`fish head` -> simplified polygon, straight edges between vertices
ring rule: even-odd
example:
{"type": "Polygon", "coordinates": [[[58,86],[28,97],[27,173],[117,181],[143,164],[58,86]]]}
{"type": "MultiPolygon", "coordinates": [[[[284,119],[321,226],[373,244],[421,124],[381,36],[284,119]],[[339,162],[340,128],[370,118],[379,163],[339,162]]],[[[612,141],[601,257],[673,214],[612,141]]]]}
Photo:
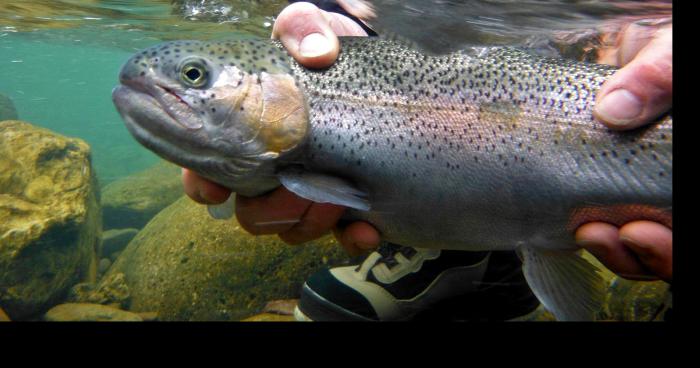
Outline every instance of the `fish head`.
{"type": "Polygon", "coordinates": [[[162,157],[242,194],[254,195],[269,190],[278,183],[271,177],[275,162],[290,155],[301,147],[309,132],[308,103],[292,76],[289,56],[278,43],[267,40],[240,40],[219,42],[185,41],[165,42],[137,53],[124,64],[119,75],[120,85],[113,90],[113,100],[129,131],[142,144],[162,157]]]}

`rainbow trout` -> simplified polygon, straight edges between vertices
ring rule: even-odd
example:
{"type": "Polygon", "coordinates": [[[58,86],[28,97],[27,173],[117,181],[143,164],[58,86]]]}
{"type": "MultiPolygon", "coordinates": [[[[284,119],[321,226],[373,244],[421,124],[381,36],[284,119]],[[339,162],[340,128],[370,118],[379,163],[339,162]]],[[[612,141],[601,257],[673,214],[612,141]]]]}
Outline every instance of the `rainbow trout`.
{"type": "MultiPolygon", "coordinates": [[[[616,70],[612,67],[539,57],[513,48],[477,48],[441,56],[430,56],[383,39],[342,38],[341,54],[335,65],[323,70],[309,70],[296,63],[276,40],[251,40],[220,42],[179,41],[160,44],[135,55],[121,69],[120,84],[113,92],[113,99],[129,130],[138,141],[161,156],[246,196],[261,195],[281,185],[304,198],[347,206],[346,218],[371,222],[388,242],[417,247],[478,251],[516,249],[523,260],[523,271],[534,293],[559,320],[590,320],[602,301],[605,288],[596,268],[579,256],[573,234],[578,225],[595,220],[621,225],[632,220],[654,220],[671,226],[672,180],[672,121],[670,116],[661,117],[658,123],[629,132],[613,132],[594,120],[591,112],[598,87],[616,70]]],[[[213,208],[211,213],[220,217],[230,216],[231,209],[213,208]]]]}

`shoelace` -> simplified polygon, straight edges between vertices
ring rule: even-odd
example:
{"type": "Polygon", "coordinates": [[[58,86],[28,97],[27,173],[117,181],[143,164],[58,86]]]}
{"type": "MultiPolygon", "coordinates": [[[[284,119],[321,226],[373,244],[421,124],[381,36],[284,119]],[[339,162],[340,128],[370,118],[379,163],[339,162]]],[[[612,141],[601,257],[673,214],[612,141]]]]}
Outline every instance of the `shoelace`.
{"type": "Polygon", "coordinates": [[[410,259],[417,252],[413,247],[403,246],[391,243],[384,243],[378,248],[377,252],[381,255],[381,257],[376,264],[383,263],[390,269],[400,264],[395,257],[397,253],[401,253],[405,258],[410,259]]]}
{"type": "Polygon", "coordinates": [[[355,270],[357,272],[362,274],[366,278],[368,272],[374,267],[383,263],[390,269],[401,264],[395,258],[397,253],[401,253],[405,258],[409,259],[418,252],[414,248],[386,242],[383,242],[376,251],[372,252],[355,270]]]}

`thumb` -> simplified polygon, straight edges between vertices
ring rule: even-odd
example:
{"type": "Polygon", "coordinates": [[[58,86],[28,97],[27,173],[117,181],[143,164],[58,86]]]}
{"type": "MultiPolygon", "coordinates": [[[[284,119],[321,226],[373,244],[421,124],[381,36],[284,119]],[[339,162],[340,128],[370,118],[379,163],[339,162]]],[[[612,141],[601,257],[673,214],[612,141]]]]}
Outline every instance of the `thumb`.
{"type": "Polygon", "coordinates": [[[300,2],[286,7],[278,16],[273,26],[272,38],[280,40],[291,55],[302,65],[312,68],[322,68],[330,66],[337,59],[339,51],[339,41],[328,21],[320,9],[310,3],[300,2]]]}
{"type": "Polygon", "coordinates": [[[650,123],[657,117],[671,108],[672,104],[672,31],[671,26],[658,30],[654,37],[628,64],[618,71],[603,85],[598,94],[594,111],[594,116],[610,128],[618,130],[631,129],[650,123]]]}

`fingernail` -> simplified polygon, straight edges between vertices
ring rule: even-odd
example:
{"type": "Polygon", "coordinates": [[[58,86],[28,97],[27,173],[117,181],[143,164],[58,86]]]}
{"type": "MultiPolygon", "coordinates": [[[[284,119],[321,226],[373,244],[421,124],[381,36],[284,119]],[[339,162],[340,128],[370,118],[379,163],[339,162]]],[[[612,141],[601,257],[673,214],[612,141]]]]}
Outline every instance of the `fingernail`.
{"type": "Polygon", "coordinates": [[[301,42],[299,47],[299,51],[302,56],[307,57],[316,57],[328,53],[331,49],[332,46],[330,41],[321,33],[311,33],[304,38],[301,42]]]}
{"type": "Polygon", "coordinates": [[[627,90],[623,89],[619,89],[610,93],[601,100],[597,105],[596,110],[599,116],[608,123],[621,126],[626,125],[642,113],[643,107],[639,98],[627,90]]]}

